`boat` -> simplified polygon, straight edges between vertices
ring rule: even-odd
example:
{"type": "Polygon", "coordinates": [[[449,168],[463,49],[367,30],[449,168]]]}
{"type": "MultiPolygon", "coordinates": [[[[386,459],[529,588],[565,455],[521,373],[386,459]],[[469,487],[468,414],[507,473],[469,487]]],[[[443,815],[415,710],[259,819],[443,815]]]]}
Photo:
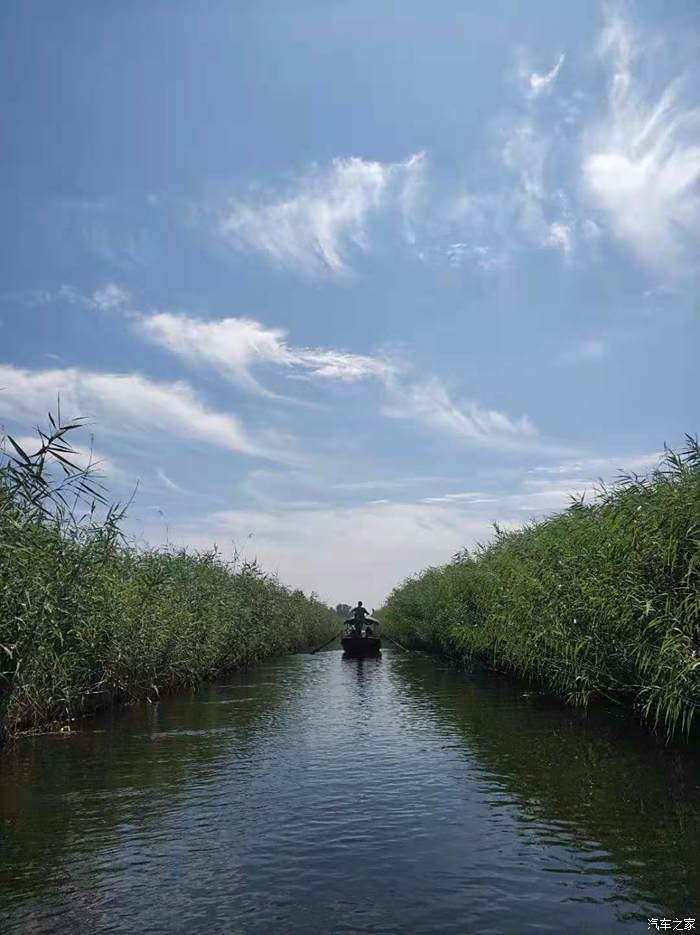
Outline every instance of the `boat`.
{"type": "Polygon", "coordinates": [[[351,618],[345,621],[346,631],[341,640],[342,646],[346,656],[361,658],[380,655],[381,645],[381,639],[373,632],[379,625],[379,621],[368,616],[363,622],[358,632],[355,620],[351,618]]]}

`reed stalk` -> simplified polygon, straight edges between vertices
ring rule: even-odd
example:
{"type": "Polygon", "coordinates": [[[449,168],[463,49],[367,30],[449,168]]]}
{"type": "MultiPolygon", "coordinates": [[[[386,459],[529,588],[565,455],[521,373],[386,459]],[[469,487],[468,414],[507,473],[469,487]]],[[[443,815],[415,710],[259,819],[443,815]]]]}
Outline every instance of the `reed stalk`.
{"type": "Polygon", "coordinates": [[[124,510],[108,504],[94,467],[80,468],[68,439],[76,423],[64,425],[50,417],[50,430],[38,433],[36,450],[28,452],[8,437],[0,464],[0,742],[15,730],[54,723],[63,724],[109,703],[157,697],[161,692],[195,685],[218,674],[277,653],[311,647],[329,636],[338,622],[330,610],[313,597],[286,588],[253,562],[225,561],[216,549],[197,553],[184,549],[138,549],[128,543],[120,531],[124,510]]]}
{"type": "Polygon", "coordinates": [[[538,683],[578,705],[586,706],[593,697],[607,697],[634,706],[645,723],[668,734],[688,735],[700,704],[700,448],[697,440],[688,436],[681,452],[667,451],[660,465],[649,476],[624,475],[613,486],[600,488],[591,503],[575,500],[567,510],[514,532],[499,530],[491,544],[457,554],[447,565],[428,569],[394,589],[380,613],[390,634],[410,645],[437,650],[457,658],[475,658],[538,683]]]}

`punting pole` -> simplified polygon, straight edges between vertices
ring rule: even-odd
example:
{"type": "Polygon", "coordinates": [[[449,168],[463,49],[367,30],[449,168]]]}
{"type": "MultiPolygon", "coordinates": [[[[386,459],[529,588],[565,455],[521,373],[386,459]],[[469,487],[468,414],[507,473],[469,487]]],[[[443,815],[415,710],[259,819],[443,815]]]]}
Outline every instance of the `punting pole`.
{"type": "Polygon", "coordinates": [[[412,652],[397,641],[390,637],[385,634],[382,635],[382,639],[387,639],[396,645],[405,652],[412,652]]]}
{"type": "Polygon", "coordinates": [[[309,654],[313,654],[328,645],[342,635],[342,630],[337,633],[328,640],[319,646],[312,650],[311,650],[309,654]]]}

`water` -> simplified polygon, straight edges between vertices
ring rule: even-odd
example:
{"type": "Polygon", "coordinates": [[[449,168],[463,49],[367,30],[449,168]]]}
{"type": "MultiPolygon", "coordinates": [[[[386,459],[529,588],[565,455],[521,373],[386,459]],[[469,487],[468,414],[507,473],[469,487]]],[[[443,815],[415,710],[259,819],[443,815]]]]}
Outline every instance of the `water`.
{"type": "Polygon", "coordinates": [[[83,723],[75,733],[21,739],[0,761],[0,930],[4,933],[120,933],[308,935],[357,933],[519,935],[530,932],[595,933],[648,931],[647,917],[700,918],[700,759],[696,753],[664,747],[645,734],[623,712],[582,715],[508,680],[453,670],[437,659],[386,652],[381,660],[349,661],[333,652],[277,659],[191,695],[170,698],[83,723]]]}

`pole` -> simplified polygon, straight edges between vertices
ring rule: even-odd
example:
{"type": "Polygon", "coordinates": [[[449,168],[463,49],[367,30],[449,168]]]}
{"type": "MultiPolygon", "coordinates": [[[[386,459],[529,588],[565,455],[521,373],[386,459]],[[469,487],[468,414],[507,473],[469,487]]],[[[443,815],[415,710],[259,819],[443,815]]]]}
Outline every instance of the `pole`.
{"type": "Polygon", "coordinates": [[[390,637],[386,635],[385,634],[383,638],[387,639],[396,645],[405,652],[412,652],[401,644],[397,641],[390,637]]]}
{"type": "Polygon", "coordinates": [[[319,646],[312,650],[311,650],[309,654],[313,654],[315,653],[329,644],[342,635],[342,630],[337,633],[328,640],[319,646]]]}

